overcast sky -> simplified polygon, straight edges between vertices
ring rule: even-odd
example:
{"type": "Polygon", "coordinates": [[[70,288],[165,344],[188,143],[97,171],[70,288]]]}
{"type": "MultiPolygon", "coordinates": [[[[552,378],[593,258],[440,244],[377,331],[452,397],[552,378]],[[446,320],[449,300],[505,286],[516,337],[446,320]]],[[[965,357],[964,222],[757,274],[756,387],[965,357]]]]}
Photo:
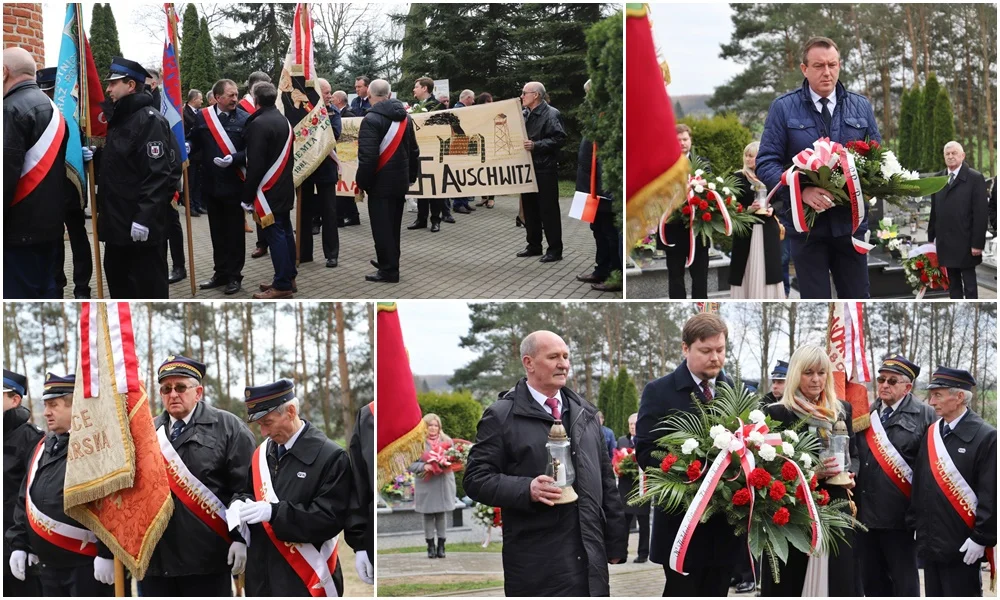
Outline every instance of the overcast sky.
{"type": "MultiPolygon", "coordinates": [[[[134,25],[138,11],[147,9],[140,4],[159,6],[162,14],[162,4],[110,2],[116,22],[120,45],[125,56],[142,64],[154,64],[159,65],[162,61],[164,34],[158,38],[150,37],[147,31],[134,25]]],[[[57,66],[61,41],[62,28],[65,19],[67,3],[63,2],[43,2],[43,23],[46,66],[57,66]]],[[[84,23],[89,35],[94,2],[82,2],[82,10],[84,23]]],[[[107,66],[98,66],[99,75],[103,77],[106,73],[107,66]]],[[[163,14],[162,21],[165,32],[166,18],[163,14]]]]}
{"type": "Polygon", "coordinates": [[[661,59],[668,62],[672,81],[668,89],[671,95],[711,94],[715,88],[740,72],[743,66],[719,58],[721,44],[729,42],[734,29],[730,16],[732,12],[727,3],[665,4],[650,4],[650,17],[653,23],[654,41],[661,59]]]}
{"type": "Polygon", "coordinates": [[[459,338],[467,333],[471,325],[468,305],[461,301],[410,301],[397,301],[397,308],[405,345],[410,357],[412,373],[419,375],[451,375],[457,369],[464,366],[477,357],[475,353],[459,347],[459,338]]]}

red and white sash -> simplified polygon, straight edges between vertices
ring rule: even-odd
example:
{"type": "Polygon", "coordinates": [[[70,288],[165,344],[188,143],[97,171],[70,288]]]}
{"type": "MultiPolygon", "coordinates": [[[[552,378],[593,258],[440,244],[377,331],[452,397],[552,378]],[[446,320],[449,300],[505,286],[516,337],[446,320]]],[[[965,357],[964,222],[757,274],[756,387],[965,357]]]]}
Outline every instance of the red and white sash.
{"type": "MultiPolygon", "coordinates": [[[[206,124],[210,132],[221,152],[225,155],[235,155],[237,152],[233,143],[218,117],[217,105],[203,112],[206,116],[206,124]]],[[[246,170],[245,166],[238,166],[238,175],[240,179],[245,181],[246,170]]]]}
{"type": "Polygon", "coordinates": [[[886,475],[907,498],[911,498],[911,491],[913,475],[913,471],[890,441],[884,428],[877,410],[871,412],[870,419],[871,425],[865,434],[870,449],[878,464],[886,475]]]}
{"type": "MultiPolygon", "coordinates": [[[[323,543],[319,551],[312,543],[290,543],[278,540],[269,522],[261,523],[273,545],[304,583],[311,596],[316,597],[338,597],[333,577],[338,559],[337,536],[323,543]]],[[[275,493],[264,449],[269,439],[265,439],[263,443],[255,450],[251,464],[253,479],[255,500],[276,503],[280,500],[275,493]]]]}
{"type": "Polygon", "coordinates": [[[264,193],[276,184],[284,170],[292,153],[294,135],[289,122],[288,137],[281,153],[275,162],[266,172],[257,190],[254,204],[255,214],[262,227],[266,227],[274,223],[274,218],[264,193]]]}
{"type": "Polygon", "coordinates": [[[974,527],[978,499],[976,494],[968,484],[955,465],[946,447],[940,432],[940,424],[943,419],[939,419],[930,426],[927,437],[929,463],[934,479],[944,495],[960,517],[970,529],[974,527]]]}
{"type": "Polygon", "coordinates": [[[247,112],[252,115],[256,111],[256,107],[253,98],[251,94],[246,94],[243,99],[242,98],[238,104],[239,107],[244,109],[247,112]]]}
{"type": "Polygon", "coordinates": [[[52,116],[41,136],[25,154],[19,180],[16,186],[11,206],[16,205],[37,188],[51,170],[60,150],[66,134],[65,120],[56,105],[50,100],[53,111],[52,116]]]}
{"type": "Polygon", "coordinates": [[[175,496],[197,517],[227,542],[231,542],[227,524],[226,507],[213,492],[193,475],[172,445],[166,432],[166,423],[157,429],[157,436],[166,467],[170,487],[175,496]]]}
{"type": "Polygon", "coordinates": [[[43,453],[45,439],[44,436],[35,449],[27,476],[26,495],[26,512],[29,524],[38,535],[50,543],[71,552],[93,557],[97,556],[96,535],[88,530],[58,521],[44,514],[34,504],[30,493],[32,482],[43,453]]]}
{"type": "Polygon", "coordinates": [[[402,121],[393,121],[380,143],[378,164],[376,168],[376,172],[385,166],[395,153],[399,147],[407,131],[409,120],[408,116],[402,121]]]}

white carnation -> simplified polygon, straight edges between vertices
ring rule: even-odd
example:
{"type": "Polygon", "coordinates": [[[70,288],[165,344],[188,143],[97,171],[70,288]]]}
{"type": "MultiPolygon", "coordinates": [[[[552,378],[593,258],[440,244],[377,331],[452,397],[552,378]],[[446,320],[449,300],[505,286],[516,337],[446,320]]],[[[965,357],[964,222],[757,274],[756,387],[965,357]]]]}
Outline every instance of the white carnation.
{"type": "Polygon", "coordinates": [[[688,455],[693,453],[695,449],[699,448],[699,442],[692,438],[688,438],[682,445],[681,449],[682,453],[688,455]]]}
{"type": "Polygon", "coordinates": [[[763,434],[758,431],[752,431],[747,437],[748,441],[756,444],[759,446],[764,445],[765,441],[763,434]]]}
{"type": "Polygon", "coordinates": [[[799,440],[799,436],[795,431],[791,430],[786,430],[782,433],[786,436],[785,437],[797,443],[799,440]]]}
{"type": "Polygon", "coordinates": [[[729,451],[729,446],[733,439],[732,434],[728,431],[723,431],[723,432],[714,437],[713,444],[714,447],[724,451],[729,451]]]}
{"type": "Polygon", "coordinates": [[[732,193],[729,187],[723,187],[722,190],[723,195],[729,196],[732,193]]]}
{"type": "Polygon", "coordinates": [[[710,428],[710,435],[713,439],[723,433],[728,431],[724,426],[720,424],[716,424],[710,428]]]}
{"type": "Polygon", "coordinates": [[[882,224],[886,227],[890,227],[893,225],[893,221],[892,217],[884,217],[882,220],[882,224]]]}
{"type": "Polygon", "coordinates": [[[880,167],[881,174],[885,179],[889,179],[894,175],[902,175],[904,171],[897,158],[892,151],[886,151],[883,155],[880,167]]]}
{"type": "Polygon", "coordinates": [[[714,182],[709,182],[707,185],[707,187],[711,190],[715,191],[717,186],[716,185],[714,182]]]}
{"type": "Polygon", "coordinates": [[[765,414],[760,410],[754,410],[749,413],[748,417],[751,421],[756,424],[761,424],[765,422],[766,418],[765,414]]]}
{"type": "Polygon", "coordinates": [[[795,451],[793,445],[787,442],[783,442],[781,446],[781,450],[783,455],[789,456],[793,456],[795,451]]]}
{"type": "Polygon", "coordinates": [[[694,172],[694,176],[699,177],[704,174],[704,170],[700,169],[698,169],[694,172]]]}
{"type": "Polygon", "coordinates": [[[761,459],[768,462],[773,460],[776,456],[776,451],[774,447],[769,445],[764,445],[759,449],[758,453],[761,459]]]}
{"type": "Polygon", "coordinates": [[[721,177],[717,176],[716,179],[719,182],[724,182],[724,179],[721,177]]]}
{"type": "Polygon", "coordinates": [[[869,201],[869,202],[871,206],[875,206],[877,202],[877,197],[871,197],[869,201]]]}
{"type": "Polygon", "coordinates": [[[699,184],[694,187],[696,193],[700,194],[704,192],[705,187],[699,184]]]}
{"type": "Polygon", "coordinates": [[[804,468],[809,469],[812,465],[812,461],[811,456],[805,453],[802,453],[799,458],[800,463],[804,468]]]}

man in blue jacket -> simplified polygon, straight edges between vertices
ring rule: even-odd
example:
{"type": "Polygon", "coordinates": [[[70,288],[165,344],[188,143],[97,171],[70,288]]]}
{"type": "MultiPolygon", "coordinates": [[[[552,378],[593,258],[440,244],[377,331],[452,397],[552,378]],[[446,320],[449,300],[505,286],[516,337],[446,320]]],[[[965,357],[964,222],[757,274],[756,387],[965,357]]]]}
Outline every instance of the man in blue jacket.
{"type": "MultiPolygon", "coordinates": [[[[869,139],[882,142],[870,102],[863,96],[850,92],[839,82],[840,58],[836,44],[828,38],[814,37],[807,42],[803,50],[801,69],[805,79],[800,89],[788,93],[775,100],[768,111],[757,160],[757,174],[770,190],[775,187],[797,153],[812,146],[815,140],[825,137],[842,144],[852,141],[869,139]]],[[[791,208],[787,188],[780,191],[774,199],[784,202],[779,214],[790,240],[792,260],[795,264],[801,298],[806,299],[828,299],[832,297],[829,282],[832,273],[838,299],[869,298],[869,285],[866,255],[855,250],[852,238],[851,208],[845,205],[835,206],[829,195],[818,187],[802,187],[802,202],[818,212],[808,234],[796,232],[791,220],[791,208]]],[[[868,228],[864,219],[852,236],[862,241],[868,228]]]]}

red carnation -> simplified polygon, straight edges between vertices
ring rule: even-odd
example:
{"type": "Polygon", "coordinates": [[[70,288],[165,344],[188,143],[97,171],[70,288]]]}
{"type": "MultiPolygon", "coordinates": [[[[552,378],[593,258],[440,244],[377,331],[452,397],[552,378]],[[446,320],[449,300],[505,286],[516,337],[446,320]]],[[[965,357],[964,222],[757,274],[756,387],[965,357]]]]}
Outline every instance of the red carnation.
{"type": "Polygon", "coordinates": [[[686,215],[690,215],[692,211],[692,207],[689,205],[687,205],[682,208],[682,214],[686,216],[686,215]]]}
{"type": "Polygon", "coordinates": [[[810,487],[813,491],[817,488],[818,484],[817,476],[814,474],[810,480],[810,487]]]}
{"type": "Polygon", "coordinates": [[[925,267],[923,261],[918,260],[913,265],[916,269],[921,270],[925,267]]]}
{"type": "Polygon", "coordinates": [[[852,149],[861,154],[866,155],[870,150],[870,146],[863,141],[858,140],[847,143],[848,148],[852,149]]]}
{"type": "Polygon", "coordinates": [[[698,205],[700,203],[701,199],[695,196],[693,197],[692,197],[688,200],[688,204],[694,206],[698,205]]]}
{"type": "Polygon", "coordinates": [[[669,471],[672,466],[678,459],[678,457],[672,454],[668,454],[661,462],[661,469],[665,472],[669,471]]]}
{"type": "Polygon", "coordinates": [[[752,497],[750,491],[745,488],[740,488],[733,496],[732,501],[733,505],[738,506],[742,506],[746,505],[750,502],[752,497]]]}
{"type": "Polygon", "coordinates": [[[736,210],[738,213],[742,213],[744,210],[744,209],[743,205],[737,205],[736,210]]]}
{"type": "Polygon", "coordinates": [[[801,502],[805,502],[806,498],[806,492],[805,488],[802,484],[798,484],[796,488],[795,496],[797,500],[801,502]]]}
{"type": "Polygon", "coordinates": [[[701,200],[698,205],[699,209],[703,210],[703,211],[708,209],[709,205],[709,203],[705,200],[701,200]]]}
{"type": "Polygon", "coordinates": [[[785,462],[781,470],[781,478],[787,481],[791,481],[795,480],[798,475],[797,471],[794,465],[789,462],[785,462]]]}
{"type": "Polygon", "coordinates": [[[925,283],[929,281],[929,275],[928,277],[927,273],[921,273],[920,276],[921,281],[925,283]]]}
{"type": "Polygon", "coordinates": [[[828,504],[830,500],[830,496],[827,490],[819,490],[820,498],[818,501],[818,504],[824,506],[828,504]]]}
{"type": "Polygon", "coordinates": [[[700,460],[695,460],[688,466],[687,473],[689,480],[694,480],[700,477],[702,470],[702,464],[700,460]]]}
{"type": "Polygon", "coordinates": [[[779,526],[784,526],[789,522],[790,514],[787,508],[781,507],[774,515],[772,518],[773,523],[779,526]]]}
{"type": "Polygon", "coordinates": [[[748,481],[755,489],[762,489],[771,483],[772,477],[768,471],[760,467],[757,467],[751,471],[748,477],[748,481]]]}
{"type": "Polygon", "coordinates": [[[732,196],[728,196],[726,200],[727,204],[732,205],[733,202],[735,201],[733,197],[732,196]]]}
{"type": "Polygon", "coordinates": [[[712,220],[712,214],[708,212],[704,212],[701,217],[703,221],[708,222],[712,220]]]}
{"type": "Polygon", "coordinates": [[[880,148],[880,144],[876,141],[874,140],[870,140],[869,145],[873,150],[878,149],[880,148]]]}
{"type": "Polygon", "coordinates": [[[786,487],[780,480],[775,480],[772,484],[770,490],[769,495],[771,499],[775,501],[779,501],[786,495],[787,491],[786,487]]]}

